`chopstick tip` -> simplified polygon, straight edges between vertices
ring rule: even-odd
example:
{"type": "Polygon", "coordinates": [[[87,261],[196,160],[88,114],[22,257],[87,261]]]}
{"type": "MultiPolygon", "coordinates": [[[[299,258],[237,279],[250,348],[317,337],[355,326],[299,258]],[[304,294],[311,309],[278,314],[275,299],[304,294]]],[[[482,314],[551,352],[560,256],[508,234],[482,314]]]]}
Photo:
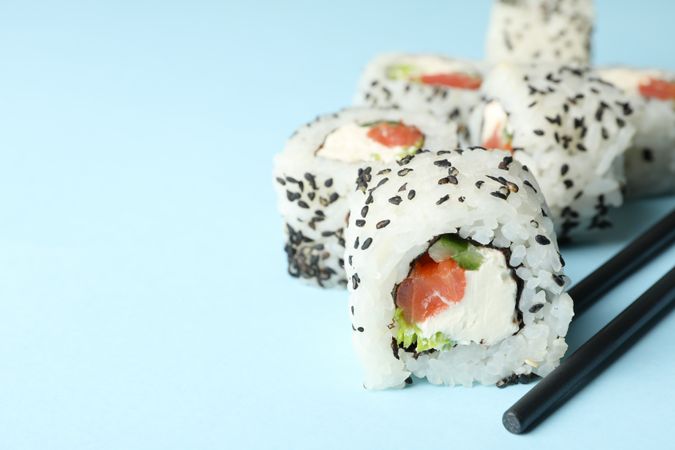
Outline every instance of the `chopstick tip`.
{"type": "Polygon", "coordinates": [[[507,410],[503,415],[502,422],[506,430],[514,434],[521,434],[525,431],[522,426],[520,420],[515,412],[511,410],[507,410]]]}

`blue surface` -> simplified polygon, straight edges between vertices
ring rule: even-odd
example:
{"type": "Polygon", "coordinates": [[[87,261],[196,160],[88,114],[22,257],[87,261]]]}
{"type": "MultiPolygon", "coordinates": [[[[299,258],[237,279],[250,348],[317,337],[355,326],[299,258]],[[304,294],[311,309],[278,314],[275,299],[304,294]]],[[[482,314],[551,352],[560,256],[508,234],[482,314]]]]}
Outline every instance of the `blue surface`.
{"type": "MultiPolygon", "coordinates": [[[[500,424],[501,413],[529,387],[450,389],[420,383],[400,391],[365,392],[352,348],[344,292],[325,292],[301,286],[285,275],[280,220],[275,212],[270,160],[294,128],[316,115],[349,104],[361,66],[375,53],[388,50],[437,51],[480,58],[489,2],[429,2],[415,6],[410,2],[215,2],[127,1],[37,2],[4,0],[0,5],[0,449],[75,449],[402,448],[520,448],[526,444],[568,449],[575,440],[588,448],[664,448],[670,444],[673,418],[675,361],[675,315],[671,314],[611,368],[529,436],[510,436],[500,424]]],[[[673,41],[672,22],[675,2],[659,2],[658,10],[636,1],[598,1],[597,61],[675,67],[672,57],[660,44],[673,41]]],[[[635,203],[616,213],[621,224],[595,245],[580,245],[563,249],[571,277],[577,281],[675,204],[672,198],[635,203]]],[[[675,258],[673,249],[638,273],[575,324],[569,337],[573,348],[579,345],[668,269],[675,258]]]]}

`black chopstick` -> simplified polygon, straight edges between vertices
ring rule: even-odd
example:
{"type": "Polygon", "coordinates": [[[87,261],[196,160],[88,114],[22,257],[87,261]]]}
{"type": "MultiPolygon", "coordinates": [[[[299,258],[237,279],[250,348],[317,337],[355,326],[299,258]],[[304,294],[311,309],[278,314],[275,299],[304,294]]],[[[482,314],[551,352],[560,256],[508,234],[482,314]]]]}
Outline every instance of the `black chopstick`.
{"type": "Polygon", "coordinates": [[[669,246],[675,239],[675,209],[651,227],[592,273],[573,286],[569,292],[574,302],[575,317],[578,317],[600,298],[629,275],[637,270],[651,258],[669,246]]]}
{"type": "Polygon", "coordinates": [[[508,431],[517,434],[526,432],[587,384],[621,353],[632,345],[636,338],[666,312],[675,300],[675,266],[672,269],[628,307],[561,364],[504,413],[502,421],[508,431]]]}

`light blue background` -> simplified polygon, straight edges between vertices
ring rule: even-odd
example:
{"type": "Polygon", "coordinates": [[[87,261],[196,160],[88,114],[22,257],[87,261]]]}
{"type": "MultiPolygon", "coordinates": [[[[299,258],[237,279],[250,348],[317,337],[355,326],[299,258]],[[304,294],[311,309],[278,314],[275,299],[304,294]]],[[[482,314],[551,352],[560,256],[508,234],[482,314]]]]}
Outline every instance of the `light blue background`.
{"type": "MultiPolygon", "coordinates": [[[[352,352],[344,291],[325,292],[300,285],[285,275],[280,219],[275,211],[270,161],[296,127],[317,115],[349,104],[361,67],[376,53],[390,50],[437,51],[465,57],[481,58],[489,1],[346,1],[332,2],[81,1],[41,2],[3,0],[0,4],[0,449],[85,449],[392,448],[515,448],[538,445],[554,448],[664,448],[672,442],[675,315],[670,315],[629,353],[534,432],[517,438],[501,428],[500,414],[529,387],[453,389],[418,383],[404,391],[368,392],[361,388],[359,368],[352,352]]],[[[675,2],[598,1],[599,18],[595,40],[596,61],[675,67],[671,48],[675,2]]],[[[563,248],[571,277],[577,281],[675,204],[674,198],[635,203],[615,214],[621,224],[596,244],[563,248]]],[[[616,290],[572,327],[570,343],[575,348],[664,273],[675,258],[672,249],[616,290]]]]}

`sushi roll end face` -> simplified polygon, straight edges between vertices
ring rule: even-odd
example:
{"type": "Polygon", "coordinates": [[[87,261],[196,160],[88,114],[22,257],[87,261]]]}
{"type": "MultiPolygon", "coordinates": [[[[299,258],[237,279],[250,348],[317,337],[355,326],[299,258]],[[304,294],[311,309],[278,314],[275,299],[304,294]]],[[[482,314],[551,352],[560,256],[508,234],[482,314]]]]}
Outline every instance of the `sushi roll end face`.
{"type": "Polygon", "coordinates": [[[345,234],[345,265],[348,279],[354,345],[365,372],[365,387],[375,389],[404,386],[412,373],[435,384],[458,385],[493,384],[512,376],[546,375],[556,366],[566,349],[564,338],[573,313],[571,300],[564,290],[567,283],[548,210],[534,177],[507,152],[469,148],[449,151],[423,152],[376,170],[363,190],[350,198],[350,219],[345,234]]]}
{"type": "Polygon", "coordinates": [[[379,55],[368,64],[361,78],[355,103],[375,107],[389,107],[412,111],[430,112],[443,120],[457,123],[460,141],[467,142],[471,139],[468,133],[467,120],[473,107],[480,99],[479,90],[481,86],[485,69],[483,64],[471,61],[452,59],[443,56],[430,54],[405,54],[394,53],[379,55]]]}
{"type": "Polygon", "coordinates": [[[371,161],[391,162],[402,158],[409,154],[413,154],[423,146],[424,136],[422,132],[414,126],[405,124],[400,121],[380,121],[365,124],[349,123],[341,126],[330,133],[316,153],[317,157],[327,158],[352,163],[359,163],[371,161]]]}
{"type": "Polygon", "coordinates": [[[354,178],[360,173],[362,181],[366,182],[372,174],[358,171],[363,163],[379,164],[399,160],[415,152],[423,146],[430,148],[443,148],[457,145],[456,126],[440,121],[429,114],[367,108],[350,108],[331,115],[322,116],[298,130],[289,140],[284,150],[275,158],[274,177],[279,209],[284,221],[285,247],[290,275],[310,284],[322,287],[346,287],[343,256],[345,245],[343,234],[347,216],[347,196],[354,191],[354,178]]]}
{"type": "Polygon", "coordinates": [[[633,124],[637,130],[631,146],[626,153],[625,161],[626,179],[626,195],[631,198],[675,193],[675,74],[659,70],[622,67],[608,67],[595,70],[598,76],[622,90],[631,102],[623,107],[634,110],[633,124]]]}
{"type": "Polygon", "coordinates": [[[456,235],[443,235],[432,245],[426,253],[415,260],[410,273],[397,287],[395,297],[396,310],[395,319],[398,327],[397,340],[407,347],[415,343],[417,353],[439,347],[437,343],[442,342],[444,347],[451,344],[468,344],[473,343],[493,345],[518,331],[516,305],[517,285],[507,264],[504,253],[498,250],[474,245],[456,235]]]}

